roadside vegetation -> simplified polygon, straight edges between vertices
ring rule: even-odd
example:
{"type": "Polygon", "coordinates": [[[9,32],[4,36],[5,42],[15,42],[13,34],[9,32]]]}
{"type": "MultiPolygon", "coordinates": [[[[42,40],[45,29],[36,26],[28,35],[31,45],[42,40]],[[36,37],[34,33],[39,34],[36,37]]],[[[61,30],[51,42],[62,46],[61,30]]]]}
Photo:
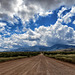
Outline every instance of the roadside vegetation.
{"type": "Polygon", "coordinates": [[[45,56],[47,56],[51,58],[57,59],[63,61],[75,64],[75,51],[53,51],[51,52],[43,52],[45,56]]]}
{"type": "Polygon", "coordinates": [[[35,56],[41,53],[39,52],[0,52],[0,62],[3,62],[11,60],[22,59],[23,58],[35,56]]]}

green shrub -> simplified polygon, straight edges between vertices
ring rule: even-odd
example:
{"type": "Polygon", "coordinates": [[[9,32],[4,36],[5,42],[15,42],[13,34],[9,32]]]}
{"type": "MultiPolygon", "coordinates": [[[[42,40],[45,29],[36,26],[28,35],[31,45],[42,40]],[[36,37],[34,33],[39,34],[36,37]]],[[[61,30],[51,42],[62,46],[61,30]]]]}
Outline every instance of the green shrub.
{"type": "Polygon", "coordinates": [[[45,55],[51,58],[52,58],[63,61],[71,63],[74,63],[75,65],[75,51],[54,51],[52,52],[44,52],[44,56],[45,55]]]}

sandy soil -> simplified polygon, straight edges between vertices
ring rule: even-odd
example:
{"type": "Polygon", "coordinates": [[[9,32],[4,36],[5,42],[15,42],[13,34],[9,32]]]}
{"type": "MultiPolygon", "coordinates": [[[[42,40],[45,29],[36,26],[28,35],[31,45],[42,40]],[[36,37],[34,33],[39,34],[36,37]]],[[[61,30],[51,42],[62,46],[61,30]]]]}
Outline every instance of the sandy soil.
{"type": "Polygon", "coordinates": [[[75,65],[70,64],[65,62],[61,62],[61,61],[46,57],[44,55],[40,54],[40,55],[34,57],[21,59],[16,60],[12,61],[4,62],[5,63],[0,63],[0,75],[75,75],[75,65]]]}

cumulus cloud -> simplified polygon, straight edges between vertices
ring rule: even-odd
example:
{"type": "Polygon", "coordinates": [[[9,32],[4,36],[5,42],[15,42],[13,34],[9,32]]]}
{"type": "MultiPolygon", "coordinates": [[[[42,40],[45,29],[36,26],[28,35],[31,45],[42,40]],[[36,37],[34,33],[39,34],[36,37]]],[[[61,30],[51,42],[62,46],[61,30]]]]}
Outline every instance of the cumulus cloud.
{"type": "Polygon", "coordinates": [[[74,32],[73,28],[66,26],[68,25],[63,26],[61,23],[57,22],[56,23],[55,25],[51,25],[50,27],[46,27],[42,26],[37,29],[34,30],[39,33],[40,33],[42,37],[41,38],[40,43],[43,42],[42,44],[45,43],[45,45],[50,46],[54,44],[62,44],[60,43],[65,44],[73,43],[73,41],[71,40],[75,40],[74,38],[75,36],[75,30],[74,32]],[[71,41],[72,41],[72,42],[68,42],[71,41]]]}
{"type": "Polygon", "coordinates": [[[70,12],[69,12],[64,15],[61,13],[65,12],[65,11],[70,9],[71,8],[63,7],[61,8],[63,9],[59,10],[58,15],[58,19],[59,19],[66,24],[71,23],[71,19],[75,14],[75,6],[72,6],[70,12]]]}
{"type": "Polygon", "coordinates": [[[75,20],[74,19],[73,24],[75,24],[75,20]]]}
{"type": "Polygon", "coordinates": [[[72,1],[68,0],[23,0],[28,4],[32,4],[30,3],[34,4],[39,5],[44,9],[46,10],[53,9],[57,8],[62,5],[68,5],[69,6],[75,4],[75,0],[70,0],[72,1]]]}
{"type": "Polygon", "coordinates": [[[44,17],[49,15],[54,13],[52,12],[40,12],[39,14],[40,16],[44,16],[44,17]]]}
{"type": "MultiPolygon", "coordinates": [[[[15,30],[15,32],[17,32],[11,35],[9,34],[12,34],[9,32],[7,32],[5,28],[6,24],[4,23],[0,23],[0,47],[2,50],[15,49],[19,48],[20,47],[25,47],[38,45],[51,46],[55,44],[75,44],[75,31],[72,27],[68,27],[67,24],[71,22],[71,17],[74,16],[75,12],[75,6],[73,6],[70,12],[69,12],[64,15],[61,14],[68,8],[64,7],[60,10],[59,11],[57,15],[58,15],[58,18],[55,24],[53,25],[47,26],[49,27],[41,26],[40,27],[33,29],[35,30],[27,29],[24,25],[23,28],[23,33],[19,34],[16,33],[18,32],[20,32],[19,28],[17,26],[15,30]],[[3,37],[1,34],[3,33],[5,35],[10,35],[11,36],[10,37],[3,37]],[[62,23],[63,22],[67,25],[63,25],[62,23]]],[[[0,0],[0,9],[1,7],[0,16],[0,20],[3,19],[7,20],[8,19],[12,20],[14,14],[15,15],[16,15],[23,19],[24,21],[28,21],[31,18],[35,19],[34,15],[37,14],[39,14],[41,16],[46,16],[50,14],[52,14],[54,13],[48,10],[52,10],[55,9],[62,5],[67,5],[69,6],[74,4],[75,2],[75,0],[61,0],[63,1],[59,0],[0,0]]],[[[74,25],[74,22],[73,23],[74,25]]]]}
{"type": "Polygon", "coordinates": [[[69,44],[67,45],[71,44],[75,44],[75,30],[73,28],[69,27],[66,25],[62,25],[60,20],[58,19],[56,23],[53,25],[47,26],[49,27],[41,26],[39,28],[35,28],[35,30],[34,31],[30,29],[28,29],[26,33],[20,34],[16,34],[16,33],[12,35],[11,36],[11,37],[6,38],[2,38],[2,36],[0,36],[0,42],[1,40],[0,44],[0,48],[1,47],[5,49],[16,49],[20,47],[25,47],[39,45],[47,46],[51,46],[55,44],[69,44]]]}
{"type": "Polygon", "coordinates": [[[14,0],[6,0],[8,1],[4,0],[0,0],[1,8],[4,9],[6,10],[4,11],[10,11],[8,10],[13,11],[14,11],[13,6],[16,4],[17,0],[16,1],[14,0]]]}
{"type": "Polygon", "coordinates": [[[0,18],[5,19],[5,21],[8,17],[8,21],[10,17],[12,21],[13,15],[16,15],[20,17],[20,19],[21,17],[23,21],[27,21],[31,18],[34,18],[34,16],[37,12],[38,13],[44,9],[38,7],[37,5],[33,4],[27,5],[29,4],[25,4],[26,2],[25,0],[25,2],[22,0],[12,0],[14,1],[10,0],[5,1],[7,0],[0,0],[0,7],[1,9],[0,14],[0,18]]]}
{"type": "Polygon", "coordinates": [[[58,17],[62,17],[63,16],[62,13],[66,10],[68,9],[66,7],[62,7],[62,8],[63,9],[59,10],[58,15],[58,17]]]}
{"type": "Polygon", "coordinates": [[[0,0],[0,10],[1,8],[0,13],[0,17],[1,19],[5,19],[6,20],[8,16],[8,20],[10,20],[10,16],[12,20],[14,14],[15,15],[16,15],[23,19],[23,21],[27,21],[31,18],[35,19],[34,15],[40,13],[42,13],[43,16],[44,15],[51,14],[48,12],[47,11],[56,9],[57,8],[61,6],[61,5],[65,5],[70,6],[75,4],[75,0],[70,0],[72,1],[68,0],[0,0]],[[45,11],[47,13],[43,14],[45,11]]]}
{"type": "Polygon", "coordinates": [[[0,27],[2,27],[6,26],[6,23],[1,23],[0,21],[0,27]]]}

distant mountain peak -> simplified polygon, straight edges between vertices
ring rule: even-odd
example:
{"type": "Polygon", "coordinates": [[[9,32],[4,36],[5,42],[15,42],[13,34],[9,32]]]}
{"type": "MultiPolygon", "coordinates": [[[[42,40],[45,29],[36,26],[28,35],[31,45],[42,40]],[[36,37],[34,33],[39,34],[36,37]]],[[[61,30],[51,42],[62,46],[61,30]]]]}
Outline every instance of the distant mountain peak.
{"type": "Polygon", "coordinates": [[[20,48],[13,50],[10,51],[51,51],[64,49],[70,49],[71,47],[71,49],[75,48],[75,46],[62,44],[56,44],[50,47],[42,46],[32,46],[28,47],[20,48]]]}

